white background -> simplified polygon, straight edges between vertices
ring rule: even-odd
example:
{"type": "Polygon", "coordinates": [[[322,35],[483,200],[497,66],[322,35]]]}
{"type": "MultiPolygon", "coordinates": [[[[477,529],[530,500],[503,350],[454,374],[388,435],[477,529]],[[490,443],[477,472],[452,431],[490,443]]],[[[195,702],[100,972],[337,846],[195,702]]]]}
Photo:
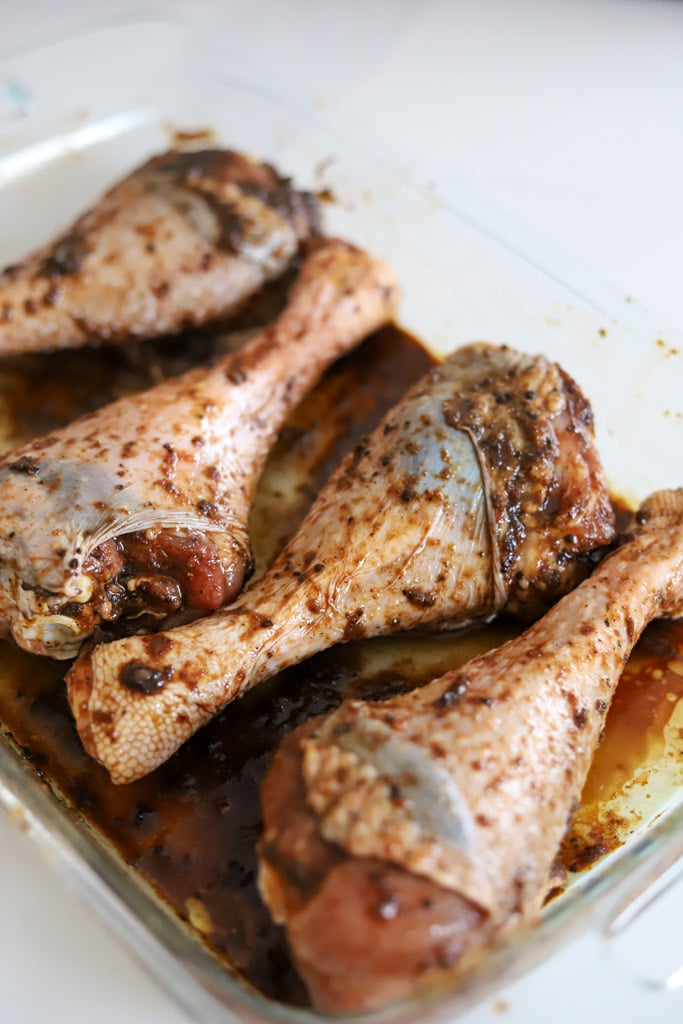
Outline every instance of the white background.
{"type": "MultiPolygon", "coordinates": [[[[0,0],[0,50],[39,40],[113,14],[157,10],[211,20],[226,33],[226,46],[284,69],[295,85],[323,98],[343,94],[355,114],[401,149],[425,180],[440,185],[457,178],[560,249],[650,307],[665,322],[683,327],[683,4],[673,0],[401,0],[269,0],[203,0],[139,5],[93,0],[0,0]]],[[[142,970],[40,860],[30,843],[8,822],[0,818],[0,1022],[30,1024],[180,1024],[187,1019],[146,978],[142,970]]],[[[590,937],[585,937],[501,996],[501,1000],[470,1013],[466,1024],[592,1021],[604,1017],[626,1023],[672,1024],[683,1020],[683,995],[645,990],[590,937]]],[[[674,934],[683,964],[683,927],[680,916],[674,934]]]]}

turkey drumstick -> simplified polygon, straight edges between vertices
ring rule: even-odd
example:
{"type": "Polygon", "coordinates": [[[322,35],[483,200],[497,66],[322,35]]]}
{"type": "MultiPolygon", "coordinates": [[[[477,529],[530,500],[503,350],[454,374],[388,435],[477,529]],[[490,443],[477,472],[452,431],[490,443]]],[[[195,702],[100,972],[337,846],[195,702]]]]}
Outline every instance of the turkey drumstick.
{"type": "Polygon", "coordinates": [[[122,399],[0,460],[0,622],[27,651],[71,658],[99,623],[146,614],[162,618],[185,607],[205,612],[237,596],[250,569],[248,517],[254,491],[269,450],[288,414],[331,362],[389,319],[394,313],[399,291],[389,267],[342,241],[326,240],[307,257],[282,315],[240,350],[145,392],[122,399]]]}
{"type": "Polygon", "coordinates": [[[416,627],[450,627],[506,610],[533,617],[587,574],[591,554],[613,539],[613,517],[592,436],[590,408],[574,383],[556,364],[502,347],[480,344],[461,349],[414,386],[371,435],[343,460],[294,536],[268,572],[236,604],[198,622],[149,637],[130,637],[83,654],[67,676],[70,701],[85,748],[106,766],[115,782],[133,781],[163,762],[202,724],[250,686],[336,642],[416,627]]]}
{"type": "Polygon", "coordinates": [[[83,215],[55,241],[0,273],[0,355],[170,334],[229,315],[267,281],[285,271],[298,249],[300,240],[317,231],[317,209],[312,195],[297,191],[271,166],[229,150],[170,152],[152,158],[109,191],[90,212],[83,215]]]}
{"type": "Polygon", "coordinates": [[[683,616],[683,489],[653,495],[640,510],[638,534],[605,560],[593,574],[520,637],[408,694],[377,702],[350,701],[294,731],[277,750],[262,789],[265,829],[260,849],[260,888],[277,922],[286,925],[291,952],[316,1006],[326,1012],[358,1011],[406,996],[444,971],[461,965],[510,927],[534,917],[545,894],[551,867],[579,797],[624,663],[646,624],[653,618],[683,616]]]}

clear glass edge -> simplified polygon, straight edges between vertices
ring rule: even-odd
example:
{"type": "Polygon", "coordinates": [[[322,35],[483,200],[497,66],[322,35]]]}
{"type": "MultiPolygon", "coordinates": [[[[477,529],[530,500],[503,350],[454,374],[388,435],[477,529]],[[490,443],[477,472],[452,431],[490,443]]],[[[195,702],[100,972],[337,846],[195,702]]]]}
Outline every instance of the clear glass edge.
{"type": "MultiPolygon", "coordinates": [[[[191,1018],[209,1024],[241,1019],[297,1024],[330,1021],[330,1017],[270,1001],[226,968],[116,855],[31,772],[30,764],[0,735],[0,803],[10,821],[29,834],[49,862],[55,865],[139,957],[164,990],[168,991],[191,1018]]],[[[589,924],[608,935],[610,926],[630,904],[668,870],[674,878],[683,873],[683,801],[662,814],[643,834],[590,870],[580,882],[543,912],[540,922],[516,932],[496,945],[475,969],[409,999],[372,1012],[333,1018],[366,1024],[394,1024],[450,1018],[490,995],[551,955],[589,924]]],[[[614,315],[617,307],[623,327],[657,334],[655,316],[634,303],[624,310],[619,290],[482,201],[463,184],[460,204],[438,195],[444,208],[563,286],[598,312],[614,315]]],[[[192,32],[208,30],[173,14],[144,11],[90,22],[78,31],[46,36],[31,44],[0,53],[0,74],[5,63],[96,34],[136,25],[185,26],[192,32]]],[[[262,85],[256,76],[228,75],[231,84],[258,93],[285,110],[294,109],[349,144],[379,167],[394,175],[394,167],[358,137],[352,120],[334,126],[285,86],[285,97],[262,85]]],[[[418,192],[434,194],[417,182],[410,182],[418,192]]]]}

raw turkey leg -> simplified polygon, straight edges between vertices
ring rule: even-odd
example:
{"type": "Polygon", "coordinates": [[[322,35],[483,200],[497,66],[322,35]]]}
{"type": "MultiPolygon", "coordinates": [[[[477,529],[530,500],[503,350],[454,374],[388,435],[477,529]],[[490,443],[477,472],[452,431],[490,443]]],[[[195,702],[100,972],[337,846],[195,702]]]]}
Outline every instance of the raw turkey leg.
{"type": "Polygon", "coordinates": [[[624,663],[650,619],[683,616],[683,490],[656,493],[640,509],[638,534],[607,558],[592,575],[520,637],[409,694],[378,702],[348,701],[333,713],[311,720],[287,738],[276,753],[262,789],[265,830],[261,846],[260,888],[276,920],[286,926],[292,954],[318,1008],[327,1012],[356,1011],[409,995],[419,986],[472,958],[504,931],[535,916],[545,895],[552,864],[578,801],[624,663]]]}
{"type": "Polygon", "coordinates": [[[393,275],[387,266],[346,243],[327,239],[308,256],[281,316],[241,349],[208,367],[201,367],[144,392],[120,400],[10,454],[0,461],[0,621],[24,649],[61,658],[72,657],[98,624],[145,614],[161,618],[185,608],[204,613],[237,596],[250,570],[248,517],[254,491],[268,452],[288,414],[331,362],[393,316],[399,292],[393,275]]]}
{"type": "Polygon", "coordinates": [[[317,230],[317,209],[312,195],[295,190],[273,167],[229,150],[206,150],[194,152],[170,152],[151,159],[111,189],[98,203],[51,243],[0,273],[0,355],[170,334],[229,315],[268,280],[284,272],[298,249],[301,240],[317,230]]]}

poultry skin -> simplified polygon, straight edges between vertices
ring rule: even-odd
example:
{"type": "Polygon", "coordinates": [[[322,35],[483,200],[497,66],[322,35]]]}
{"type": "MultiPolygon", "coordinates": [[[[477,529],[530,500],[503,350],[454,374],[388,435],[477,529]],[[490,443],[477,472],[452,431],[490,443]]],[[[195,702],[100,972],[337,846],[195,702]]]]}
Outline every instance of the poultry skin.
{"type": "Polygon", "coordinates": [[[260,889],[277,922],[285,925],[292,954],[318,1010],[350,1013],[408,996],[422,986],[466,965],[501,935],[536,916],[546,891],[553,861],[578,802],[612,696],[632,648],[650,619],[683,616],[683,489],[654,494],[639,510],[637,534],[601,563],[593,575],[518,638],[408,694],[377,702],[349,701],[291,733],[276,752],[262,787],[264,832],[260,847],[260,889]]]}
{"type": "Polygon", "coordinates": [[[0,503],[4,511],[0,533],[0,625],[26,650],[59,658],[70,658],[99,624],[146,615],[158,619],[186,609],[202,614],[237,596],[251,568],[247,517],[266,456],[289,412],[332,361],[394,316],[399,293],[395,278],[387,266],[354,247],[332,238],[313,245],[281,315],[237,352],[138,394],[123,398],[0,459],[0,503]]]}
{"type": "Polygon", "coordinates": [[[69,699],[84,746],[120,784],[141,777],[166,760],[193,732],[247,688],[324,648],[349,639],[420,627],[451,628],[505,611],[532,618],[581,580],[614,534],[612,510],[593,438],[591,409],[575,383],[556,364],[503,347],[476,343],[461,349],[418,382],[369,437],[342,461],[294,536],[268,572],[235,604],[198,622],[146,637],[130,637],[84,652],[67,675],[69,699]]]}
{"type": "Polygon", "coordinates": [[[317,232],[318,214],[313,195],[298,191],[270,165],[229,150],[210,149],[191,152],[170,152],[154,157],[127,176],[53,242],[0,272],[0,356],[175,333],[194,325],[204,324],[229,315],[268,280],[283,273],[297,252],[301,240],[317,232]]]}

